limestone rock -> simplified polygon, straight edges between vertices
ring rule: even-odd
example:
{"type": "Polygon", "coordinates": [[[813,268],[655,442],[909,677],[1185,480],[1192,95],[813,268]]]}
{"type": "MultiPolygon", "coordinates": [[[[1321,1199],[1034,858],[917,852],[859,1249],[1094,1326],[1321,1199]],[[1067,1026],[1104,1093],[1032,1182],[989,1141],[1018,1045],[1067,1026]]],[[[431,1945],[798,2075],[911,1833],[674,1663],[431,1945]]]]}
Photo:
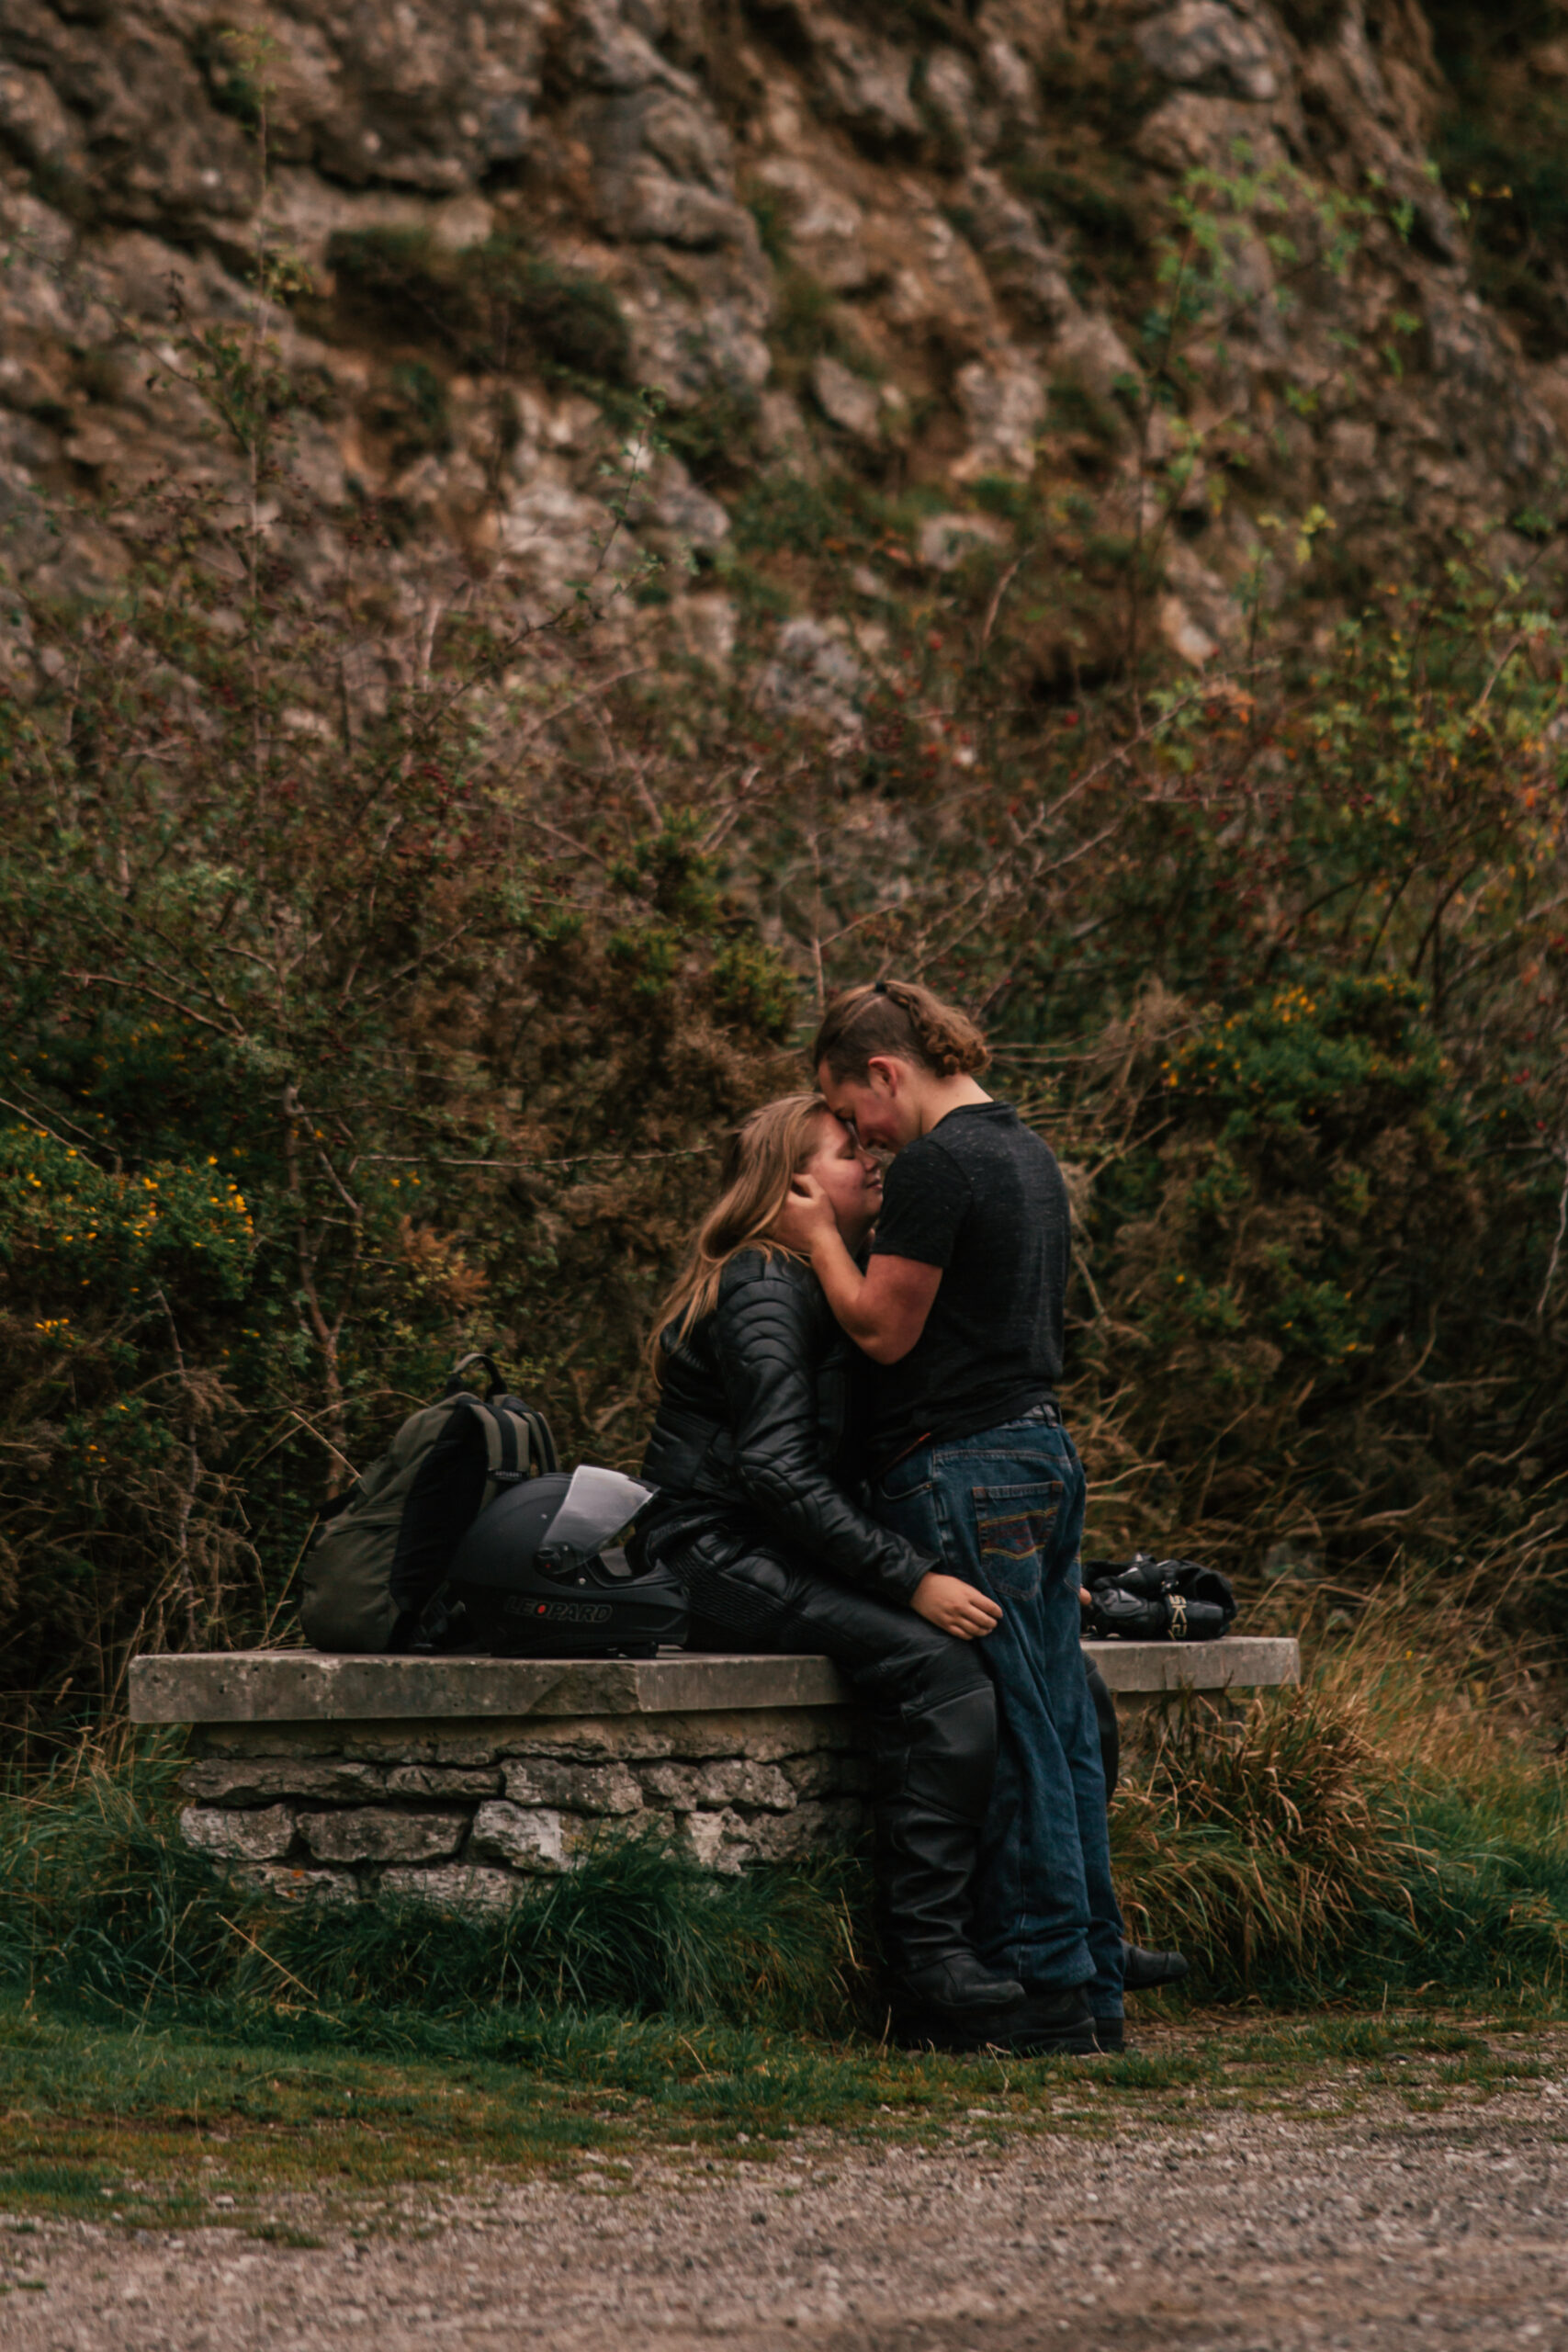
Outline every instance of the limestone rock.
{"type": "Polygon", "coordinates": [[[45,74],[0,62],[0,136],[31,165],[73,177],[79,176],[85,165],[85,150],[78,126],[61,103],[45,74]]]}
{"type": "Polygon", "coordinates": [[[1076,314],[1077,309],[1060,254],[1046,242],[1034,210],[1011,192],[997,172],[977,166],[969,172],[963,185],[961,219],[996,290],[1031,322],[1053,330],[1076,314]]]}
{"type": "Polygon", "coordinates": [[[681,1824],[682,1839],[694,1859],[703,1867],[721,1874],[738,1874],[753,1856],[756,1848],[745,1823],[733,1813],[694,1812],[683,1815],[681,1824]]]}
{"type": "Polygon", "coordinates": [[[1077,311],[1064,322],[1052,351],[1052,373],[1079,384],[1101,401],[1109,400],[1123,384],[1138,380],[1139,370],[1130,350],[1107,316],[1098,312],[1077,311]]]}
{"type": "Polygon", "coordinates": [[[719,672],[728,668],[737,637],[738,615],[734,600],[726,594],[688,594],[680,600],[678,621],[681,644],[691,657],[719,672]]]}
{"type": "Polygon", "coordinates": [[[1258,107],[1224,96],[1182,90],[1169,98],[1140,125],[1134,142],[1138,156],[1177,176],[1199,168],[1230,172],[1238,145],[1245,144],[1256,167],[1278,166],[1287,161],[1286,149],[1267,115],[1258,107]]]}
{"type": "Polygon", "coordinates": [[[698,249],[747,241],[752,232],[730,188],[724,141],[717,124],[680,92],[660,89],[604,102],[589,127],[598,169],[594,181],[598,221],[609,235],[698,249]]]}
{"type": "Polygon", "coordinates": [[[788,227],[792,247],[812,277],[832,292],[845,295],[864,288],[875,279],[877,266],[866,240],[866,217],[863,205],[816,160],[784,153],[768,156],[757,166],[754,182],[776,202],[788,227]]]}
{"type": "Polygon", "coordinates": [[[1180,5],[1139,28],[1134,39],[1150,68],[1174,83],[1189,85],[1212,85],[1252,103],[1267,103],[1280,95],[1281,75],[1275,45],[1258,23],[1243,18],[1218,0],[1180,0],[1180,5]]]}
{"type": "Polygon", "coordinates": [[[354,1871],[342,1869],[310,1868],[274,1861],[246,1866],[241,1874],[248,1883],[290,1903],[323,1904],[355,1900],[361,1891],[354,1871]]]}
{"type": "Polygon", "coordinates": [[[747,1859],[770,1861],[798,1860],[846,1845],[863,1831],[867,1818],[866,1806],[857,1799],[848,1798],[820,1802],[805,1802],[786,1814],[749,1819],[744,1826],[745,1840],[750,1849],[747,1859]]]}
{"type": "Polygon", "coordinates": [[[622,1815],[637,1812],[642,1805],[642,1792],[637,1779],[624,1764],[589,1765],[539,1760],[508,1764],[504,1774],[506,1796],[514,1806],[560,1808],[599,1815],[622,1815]]]}
{"type": "Polygon", "coordinates": [[[651,1802],[682,1814],[740,1805],[773,1810],[789,1810],[796,1800],[789,1776],[777,1767],[742,1757],[696,1766],[673,1762],[644,1767],[639,1775],[642,1788],[651,1802]]]}
{"type": "Polygon", "coordinates": [[[1245,617],[1224,579],[1202,561],[1194,547],[1179,543],[1169,551],[1165,561],[1167,592],[1157,602],[1156,616],[1160,632],[1181,659],[1194,668],[1203,668],[1224,647],[1237,643],[1245,635],[1245,617]]]}
{"type": "Polygon", "coordinates": [[[446,1908],[471,1908],[496,1912],[509,1908],[522,1892],[520,1880],[510,1871],[476,1863],[452,1862],[423,1868],[396,1866],[382,1870],[378,1883],[378,1892],[404,1899],[422,1901],[446,1908]]]}
{"type": "Polygon", "coordinates": [[[1167,555],[1166,579],[1202,629],[1219,645],[1230,645],[1240,639],[1245,632],[1245,617],[1224,579],[1202,561],[1195,548],[1180,543],[1167,555]]]}
{"type": "Polygon", "coordinates": [[[558,1811],[529,1809],[503,1799],[482,1804],[474,1818],[468,1850],[476,1858],[510,1863],[516,1868],[536,1872],[555,1871],[566,1867],[562,1820],[558,1811]]]}
{"type": "Polygon", "coordinates": [[[872,1769],[868,1756],[822,1754],[787,1758],[782,1768],[798,1800],[865,1795],[871,1785],[872,1769]]]}
{"type": "Polygon", "coordinates": [[[787,1776],[781,1770],[747,1758],[707,1768],[709,1781],[728,1804],[772,1811],[790,1811],[795,1804],[795,1792],[787,1776]]]}
{"type": "Polygon", "coordinates": [[[998,106],[1006,128],[1014,131],[1034,130],[1041,120],[1034,75],[1023,49],[1015,41],[998,33],[986,40],[981,53],[987,90],[998,106]]]}
{"type": "Polygon", "coordinates": [[[568,14],[569,29],[567,53],[568,67],[590,88],[622,93],[661,85],[679,90],[691,88],[688,79],[662,57],[646,30],[635,21],[636,12],[618,6],[616,0],[575,0],[568,14]]]}
{"type": "Polygon", "coordinates": [[[830,422],[859,441],[874,445],[878,440],[882,401],[877,389],[827,353],[814,360],[810,383],[819,407],[830,422]]]}
{"type": "Polygon", "coordinates": [[[367,1763],[261,1758],[235,1765],[214,1760],[198,1761],[185,1768],[178,1781],[182,1793],[197,1799],[236,1806],[282,1798],[326,1800],[373,1797],[381,1792],[387,1777],[380,1769],[367,1763]]]}
{"type": "Polygon", "coordinates": [[[951,353],[974,355],[1006,348],[1007,339],[992,289],[976,252],[947,214],[931,204],[916,183],[906,181],[903,187],[908,200],[903,211],[882,223],[881,242],[886,254],[889,283],[886,301],[888,322],[908,335],[931,337],[951,353]]]}
{"type": "Polygon", "coordinates": [[[398,1764],[388,1770],[385,1781],[388,1796],[397,1798],[480,1798],[500,1793],[502,1784],[502,1774],[496,1769],[481,1770],[457,1763],[426,1764],[398,1764]]]}
{"type": "Polygon", "coordinates": [[[712,555],[723,545],[730,531],[729,516],[719,501],[694,484],[683,465],[672,457],[664,458],[647,512],[653,524],[680,548],[712,555]]]}
{"type": "Polygon", "coordinates": [[[636,561],[635,543],[627,530],[616,530],[614,518],[604,503],[573,489],[555,474],[542,472],[509,501],[500,518],[500,543],[502,552],[520,560],[543,603],[553,607],[568,604],[580,585],[591,590],[600,582],[605,590],[636,561]]]}
{"type": "Polygon", "coordinates": [[[973,481],[993,473],[1028,478],[1034,469],[1038,436],[1045,417],[1045,396],[1037,368],[1020,358],[988,363],[976,360],[958,371],[954,388],[969,429],[971,446],[952,470],[956,481],[973,481]]]}
{"type": "Polygon", "coordinates": [[[671,1809],[679,1813],[695,1812],[701,1808],[703,1779],[702,1768],[684,1763],[666,1761],[641,1768],[638,1777],[642,1792],[650,1804],[671,1809]]]}
{"type": "Polygon", "coordinates": [[[1156,624],[1162,637],[1180,659],[1194,668],[1201,669],[1218,650],[1216,640],[1202,628],[1179,597],[1167,594],[1158,599],[1156,609],[1156,624]]]}
{"type": "Polygon", "coordinates": [[[811,20],[815,74],[825,114],[839,120],[874,153],[920,141],[924,124],[909,93],[913,61],[910,51],[878,35],[823,15],[811,20]]]}
{"type": "Polygon", "coordinates": [[[503,1730],[499,1726],[476,1733],[470,1724],[447,1725],[421,1722],[386,1724],[342,1719],[299,1724],[262,1721],[204,1724],[198,1736],[205,1758],[325,1760],[346,1756],[351,1762],[431,1764],[448,1769],[480,1769],[493,1765],[502,1753],[503,1730]]]}
{"type": "Polygon", "coordinates": [[[311,1853],[322,1861],[410,1863],[444,1859],[457,1852],[467,1828],[467,1815],[457,1812],[397,1812],[378,1807],[361,1807],[338,1811],[303,1814],[299,1820],[300,1831],[311,1853]]]}
{"type": "Polygon", "coordinates": [[[499,1735],[506,1757],[545,1757],[586,1763],[615,1756],[633,1763],[674,1758],[692,1761],[746,1754],[764,1762],[800,1753],[853,1748],[860,1734],[852,1715],[844,1709],[822,1707],[807,1709],[712,1710],[688,1713],[592,1718],[566,1717],[507,1728],[499,1735]]]}
{"type": "MultiPolygon", "coordinates": [[[[265,324],[308,399],[296,415],[292,478],[323,510],[284,552],[304,591],[339,580],[348,542],[333,515],[363,498],[398,517],[384,589],[395,604],[431,563],[496,570],[526,624],[569,610],[582,585],[627,662],[724,674],[760,621],[747,601],[715,593],[742,485],[761,471],[898,473],[910,485],[1032,473],[1046,386],[1082,386],[1103,409],[1098,452],[1048,442],[1049,465],[1083,465],[1099,531],[1125,532],[1141,460],[1112,412],[1118,381],[1135,376],[1134,302],[1104,264],[1095,205],[1150,232],[1177,180],[1196,166],[1230,174],[1242,140],[1255,167],[1291,166],[1325,188],[1379,188],[1413,209],[1408,240],[1372,226],[1343,281],[1285,283],[1259,234],[1235,239],[1235,317],[1189,349],[1193,419],[1224,413],[1252,453],[1248,469],[1194,474],[1185,511],[1228,480],[1234,503],[1296,512],[1323,497],[1351,562],[1386,562],[1394,526],[1430,552],[1461,529],[1504,559],[1495,518],[1517,511],[1561,466],[1568,403],[1552,366],[1527,362],[1474,282],[1468,234],[1427,168],[1427,143],[1449,102],[1422,8],[1281,11],[1269,0],[1144,0],[1118,15],[1043,0],[982,0],[939,35],[904,13],[773,0],[720,28],[694,0],[501,0],[465,14],[431,1],[299,0],[270,16],[268,234],[315,275],[310,306],[273,307],[265,324]],[[524,341],[495,360],[405,317],[368,326],[325,256],[340,232],[381,238],[461,277],[491,242],[593,283],[625,315],[632,376],[698,424],[694,449],[734,433],[733,466],[660,462],[617,525],[603,471],[626,435],[622,408],[557,381],[555,359],[524,341]],[[1070,160],[1060,120],[1104,43],[1119,47],[1157,102],[1118,123],[1094,116],[1070,160]],[[389,378],[412,365],[429,371],[439,445],[408,449],[375,424],[389,378]],[[825,345],[826,299],[869,359],[863,376],[825,345]],[[650,553],[664,561],[659,603],[622,595],[650,553]],[[1405,371],[1395,390],[1383,355],[1398,311],[1423,322],[1398,344],[1405,371]]],[[[27,588],[99,605],[128,574],[128,548],[92,507],[176,464],[226,528],[239,475],[177,384],[150,396],[150,350],[168,322],[171,277],[195,325],[225,328],[255,312],[245,277],[262,220],[243,83],[219,19],[181,0],[141,11],[8,0],[0,19],[0,563],[27,588]]],[[[760,710],[850,745],[862,729],[863,659],[844,627],[803,601],[752,679],[760,710]]],[[[1189,662],[1225,646],[1225,594],[1171,579],[1163,626],[1189,662]]],[[[373,1752],[377,1762],[488,1770],[503,1744],[403,1730],[373,1752]]],[[[0,673],[23,703],[41,689],[49,647],[16,601],[0,614],[0,673]]],[[[344,660],[344,710],[373,723],[399,684],[371,655],[344,660]]],[[[920,526],[923,562],[941,573],[973,542],[941,515],[920,526]]],[[[1548,74],[1561,43],[1541,42],[1522,67],[1548,74]]],[[[681,1761],[721,1752],[692,1727],[681,1761]]],[[[1270,597],[1287,593],[1289,566],[1265,571],[1270,597]]]]}
{"type": "Polygon", "coordinates": [[[288,1853],[296,1834],[296,1815],[292,1806],[276,1804],[263,1808],[230,1811],[193,1806],[183,1810],[180,1816],[181,1834],[189,1845],[215,1859],[254,1861],[279,1860],[288,1853]]]}
{"type": "Polygon", "coordinates": [[[852,736],[861,726],[858,699],[863,684],[862,667],[836,633],[820,622],[804,616],[782,625],[776,637],[774,660],[764,670],[759,687],[759,700],[782,717],[852,736]]]}
{"type": "Polygon", "coordinates": [[[923,90],[924,103],[958,150],[967,155],[980,146],[991,144],[989,123],[974,69],[969,60],[953,48],[937,48],[926,60],[923,90]]]}

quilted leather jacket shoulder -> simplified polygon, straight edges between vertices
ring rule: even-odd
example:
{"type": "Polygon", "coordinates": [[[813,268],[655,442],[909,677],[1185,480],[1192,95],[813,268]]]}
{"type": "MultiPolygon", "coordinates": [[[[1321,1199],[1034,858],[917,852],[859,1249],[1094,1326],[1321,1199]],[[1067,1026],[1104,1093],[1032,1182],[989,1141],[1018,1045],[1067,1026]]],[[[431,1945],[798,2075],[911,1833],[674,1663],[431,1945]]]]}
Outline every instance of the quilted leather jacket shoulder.
{"type": "Polygon", "coordinates": [[[905,1600],[934,1561],[869,1518],[833,1473],[845,1474],[851,1351],[809,1268],[792,1259],[748,1250],[726,1268],[716,1306],[665,1357],[661,1401],[643,1465],[645,1478],[660,1488],[656,1521],[668,1530],[685,1517],[711,1521],[716,1505],[737,1507],[757,1532],[836,1576],[905,1600]]]}

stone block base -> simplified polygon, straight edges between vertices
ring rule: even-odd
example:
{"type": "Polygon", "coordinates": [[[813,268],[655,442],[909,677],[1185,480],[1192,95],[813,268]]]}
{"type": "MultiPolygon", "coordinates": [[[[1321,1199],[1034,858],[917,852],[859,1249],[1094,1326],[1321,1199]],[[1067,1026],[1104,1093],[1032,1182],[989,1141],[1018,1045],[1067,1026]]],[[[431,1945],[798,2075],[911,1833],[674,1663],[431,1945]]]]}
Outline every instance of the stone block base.
{"type": "Polygon", "coordinates": [[[180,1777],[186,1842],[276,1891],[338,1895],[379,1890],[446,1903],[502,1905],[523,1883],[569,1869],[606,1835],[657,1827],[711,1870],[734,1873],[751,1861],[793,1860],[857,1839],[866,1828],[869,1762],[852,1711],[829,1706],[705,1713],[491,1721],[202,1724],[194,1735],[197,1754],[180,1777]]]}

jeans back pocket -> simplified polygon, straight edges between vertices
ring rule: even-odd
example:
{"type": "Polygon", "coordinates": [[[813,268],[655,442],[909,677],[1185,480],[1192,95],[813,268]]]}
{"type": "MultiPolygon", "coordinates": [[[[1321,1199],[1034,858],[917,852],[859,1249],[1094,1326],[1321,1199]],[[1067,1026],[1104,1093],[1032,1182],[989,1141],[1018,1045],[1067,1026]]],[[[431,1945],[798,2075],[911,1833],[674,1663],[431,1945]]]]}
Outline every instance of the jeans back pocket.
{"type": "Polygon", "coordinates": [[[998,1596],[1021,1600],[1033,1597],[1040,1589],[1045,1555],[1065,1490],[1061,1481],[1053,1479],[1004,1487],[971,1488],[976,1518],[978,1562],[983,1574],[998,1596]]]}

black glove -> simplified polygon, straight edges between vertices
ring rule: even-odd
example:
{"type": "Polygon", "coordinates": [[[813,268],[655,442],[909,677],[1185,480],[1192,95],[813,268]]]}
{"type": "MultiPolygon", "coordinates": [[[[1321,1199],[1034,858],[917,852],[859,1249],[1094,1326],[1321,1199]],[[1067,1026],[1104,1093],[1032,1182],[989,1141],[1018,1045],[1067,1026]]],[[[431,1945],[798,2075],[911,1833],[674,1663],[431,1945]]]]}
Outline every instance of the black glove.
{"type": "Polygon", "coordinates": [[[1237,1611],[1230,1581],[1217,1572],[1192,1562],[1137,1554],[1129,1564],[1098,1559],[1082,1562],[1083,1579],[1090,1592],[1089,1631],[1094,1638],[1189,1641],[1216,1639],[1225,1634],[1237,1611]]]}

